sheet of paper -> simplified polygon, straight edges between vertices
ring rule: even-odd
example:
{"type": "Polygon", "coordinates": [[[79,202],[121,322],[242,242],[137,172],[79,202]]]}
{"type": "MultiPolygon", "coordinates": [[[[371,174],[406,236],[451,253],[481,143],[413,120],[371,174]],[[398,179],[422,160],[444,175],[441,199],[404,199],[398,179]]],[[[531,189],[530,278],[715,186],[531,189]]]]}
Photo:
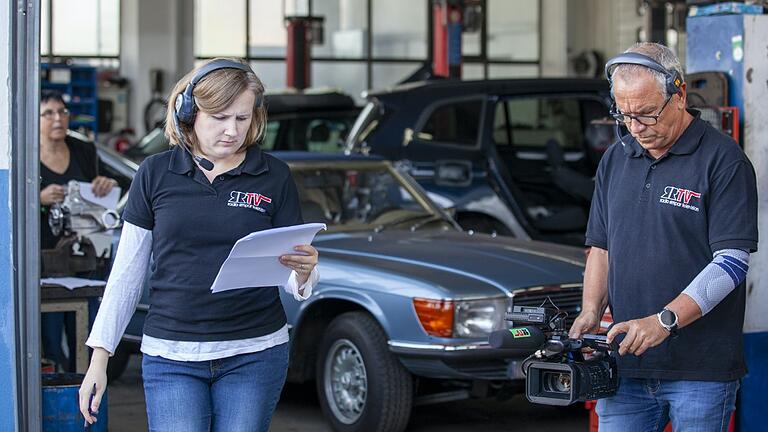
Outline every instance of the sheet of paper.
{"type": "Polygon", "coordinates": [[[81,278],[71,277],[56,277],[52,278],[45,278],[41,279],[41,284],[59,285],[71,290],[82,287],[93,286],[105,286],[106,282],[102,280],[94,280],[81,278]]]}
{"type": "Polygon", "coordinates": [[[113,187],[108,194],[102,197],[96,197],[93,193],[92,188],[92,184],[88,182],[78,182],[80,187],[80,193],[83,198],[88,201],[99,205],[108,209],[114,210],[117,206],[117,204],[121,195],[121,188],[117,186],[113,187]]]}
{"type": "Polygon", "coordinates": [[[286,284],[292,270],[279,263],[279,256],[286,254],[295,254],[294,247],[299,245],[310,244],[318,231],[326,229],[325,224],[319,223],[306,224],[277,228],[255,232],[245,236],[237,241],[219,270],[211,288],[214,293],[229,290],[250,287],[266,287],[286,284]]]}

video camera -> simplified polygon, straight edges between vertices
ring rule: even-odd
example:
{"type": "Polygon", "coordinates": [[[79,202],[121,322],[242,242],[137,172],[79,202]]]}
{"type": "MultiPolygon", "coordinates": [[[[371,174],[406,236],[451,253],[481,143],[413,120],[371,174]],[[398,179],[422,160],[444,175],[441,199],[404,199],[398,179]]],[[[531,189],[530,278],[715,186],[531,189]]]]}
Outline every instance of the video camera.
{"type": "Polygon", "coordinates": [[[526,377],[526,396],[529,401],[540,404],[565,406],[577,402],[613,396],[618,388],[618,378],[616,362],[609,352],[617,349],[615,342],[609,345],[604,335],[583,334],[581,339],[570,339],[564,325],[567,313],[555,308],[520,306],[513,306],[512,311],[506,314],[506,320],[511,321],[513,325],[528,324],[524,326],[495,331],[490,334],[489,342],[494,348],[535,350],[522,364],[522,370],[526,377]],[[581,351],[583,347],[596,350],[586,359],[581,351]]]}

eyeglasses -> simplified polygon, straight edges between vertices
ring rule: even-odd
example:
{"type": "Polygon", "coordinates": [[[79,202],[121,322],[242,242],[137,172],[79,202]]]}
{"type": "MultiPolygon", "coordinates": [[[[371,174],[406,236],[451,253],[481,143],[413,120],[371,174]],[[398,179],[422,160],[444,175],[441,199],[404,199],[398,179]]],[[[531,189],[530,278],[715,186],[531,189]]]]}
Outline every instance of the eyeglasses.
{"type": "Polygon", "coordinates": [[[70,112],[67,108],[61,108],[57,110],[49,109],[48,109],[44,111],[40,114],[40,116],[49,120],[55,118],[56,116],[57,115],[63,118],[69,116],[70,112]]]}
{"type": "Polygon", "coordinates": [[[643,125],[648,126],[652,126],[657,124],[659,118],[671,99],[673,95],[670,95],[666,100],[657,115],[633,115],[621,113],[614,104],[609,114],[618,122],[622,122],[628,126],[632,120],[634,120],[643,125]]]}

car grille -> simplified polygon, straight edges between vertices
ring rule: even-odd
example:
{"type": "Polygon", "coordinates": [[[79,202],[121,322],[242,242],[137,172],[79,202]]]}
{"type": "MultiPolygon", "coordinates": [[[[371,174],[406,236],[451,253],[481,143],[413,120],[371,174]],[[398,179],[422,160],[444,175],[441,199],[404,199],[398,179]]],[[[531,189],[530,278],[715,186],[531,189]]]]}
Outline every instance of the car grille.
{"type": "Polygon", "coordinates": [[[552,303],[559,309],[568,313],[566,320],[566,331],[570,328],[576,316],[580,313],[582,296],[582,284],[574,284],[572,285],[562,285],[542,286],[517,290],[513,292],[513,305],[518,306],[532,306],[537,307],[541,306],[552,307],[552,303]]]}

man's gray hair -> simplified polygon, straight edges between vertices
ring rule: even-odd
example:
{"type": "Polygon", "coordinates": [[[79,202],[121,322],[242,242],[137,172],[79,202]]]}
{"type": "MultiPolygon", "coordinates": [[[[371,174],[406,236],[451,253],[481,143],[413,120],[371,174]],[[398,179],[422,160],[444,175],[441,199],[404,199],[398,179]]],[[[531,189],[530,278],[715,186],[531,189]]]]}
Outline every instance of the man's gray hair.
{"type": "MultiPolygon", "coordinates": [[[[625,51],[625,53],[638,53],[649,57],[667,69],[677,71],[682,79],[684,79],[681,63],[675,54],[667,47],[658,43],[644,42],[635,44],[625,51]]],[[[657,82],[660,90],[666,100],[669,96],[666,87],[666,76],[660,72],[651,69],[641,65],[631,64],[619,64],[613,68],[611,75],[613,82],[617,78],[626,81],[630,81],[641,69],[651,74],[657,82]]]]}

